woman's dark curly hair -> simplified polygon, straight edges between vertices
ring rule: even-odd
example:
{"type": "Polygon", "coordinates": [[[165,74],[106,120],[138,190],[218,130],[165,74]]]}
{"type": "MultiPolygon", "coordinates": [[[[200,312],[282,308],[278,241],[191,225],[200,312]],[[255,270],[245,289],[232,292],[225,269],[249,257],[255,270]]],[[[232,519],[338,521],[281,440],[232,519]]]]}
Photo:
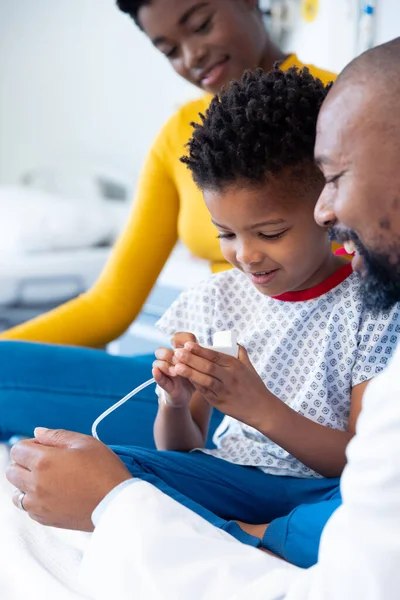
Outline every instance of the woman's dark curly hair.
{"type": "Polygon", "coordinates": [[[138,13],[141,7],[145,5],[150,4],[151,0],[117,0],[117,5],[120,10],[130,15],[137,25],[140,26],[138,18],[138,13]]]}
{"type": "Polygon", "coordinates": [[[117,5],[120,10],[130,15],[137,25],[141,27],[139,22],[138,15],[139,10],[142,6],[150,4],[152,0],[117,0],[117,5]]]}
{"type": "MultiPolygon", "coordinates": [[[[245,72],[240,82],[234,82],[218,96],[214,97],[205,115],[200,114],[201,123],[191,123],[195,130],[188,144],[188,155],[180,159],[190,169],[197,185],[202,189],[220,190],[224,186],[239,180],[258,186],[267,180],[268,173],[275,174],[288,167],[300,166],[308,163],[312,167],[318,112],[332,84],[326,86],[318,79],[314,78],[306,67],[300,70],[295,66],[284,72],[276,65],[271,72],[265,73],[261,69],[245,72]]],[[[319,177],[315,169],[315,179],[319,177]]]]}

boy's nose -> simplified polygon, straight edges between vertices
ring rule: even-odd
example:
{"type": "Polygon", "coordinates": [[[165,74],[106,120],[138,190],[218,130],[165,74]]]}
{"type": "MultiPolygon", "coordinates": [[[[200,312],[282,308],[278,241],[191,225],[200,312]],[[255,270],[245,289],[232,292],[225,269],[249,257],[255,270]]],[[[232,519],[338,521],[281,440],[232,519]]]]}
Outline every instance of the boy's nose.
{"type": "Polygon", "coordinates": [[[264,255],[256,248],[250,245],[242,245],[238,250],[236,254],[237,261],[242,265],[247,267],[259,264],[263,261],[264,255]]]}

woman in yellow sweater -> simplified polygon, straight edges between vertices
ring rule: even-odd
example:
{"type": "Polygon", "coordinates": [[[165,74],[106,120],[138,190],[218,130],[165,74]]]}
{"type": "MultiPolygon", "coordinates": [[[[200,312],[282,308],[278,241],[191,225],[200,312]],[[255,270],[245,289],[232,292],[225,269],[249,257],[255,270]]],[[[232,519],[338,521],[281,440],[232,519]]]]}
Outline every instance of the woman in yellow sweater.
{"type": "MultiPolygon", "coordinates": [[[[145,162],[132,212],[126,226],[97,282],[88,292],[48,313],[3,333],[0,339],[13,341],[0,343],[0,439],[17,432],[30,435],[34,426],[61,427],[89,433],[92,420],[116,399],[148,377],[153,357],[114,357],[93,349],[103,346],[123,333],[137,316],[175,244],[179,238],[194,255],[209,260],[212,272],[228,268],[222,257],[217,237],[201,195],[184,164],[179,161],[191,132],[190,122],[198,120],[198,114],[205,111],[213,94],[230,81],[239,78],[245,69],[259,67],[269,71],[277,60],[283,69],[296,65],[303,66],[295,54],[285,55],[269,38],[256,0],[118,0],[119,9],[130,15],[179,75],[206,92],[200,99],[186,104],[170,119],[160,132],[145,162]]],[[[152,425],[156,411],[154,391],[151,389],[120,412],[109,418],[102,437],[108,443],[134,443],[141,446],[153,446],[152,425]]],[[[335,78],[333,74],[308,65],[312,74],[327,83],[335,78]]]]}

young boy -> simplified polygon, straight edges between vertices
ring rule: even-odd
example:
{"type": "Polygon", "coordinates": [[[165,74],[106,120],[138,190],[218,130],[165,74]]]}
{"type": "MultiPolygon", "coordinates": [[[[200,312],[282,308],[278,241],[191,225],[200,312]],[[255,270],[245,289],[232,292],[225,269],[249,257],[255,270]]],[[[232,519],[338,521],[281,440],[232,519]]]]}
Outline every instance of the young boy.
{"type": "Polygon", "coordinates": [[[398,309],[375,319],[365,312],[358,293],[359,276],[352,272],[351,264],[332,254],[328,232],[316,226],[313,216],[315,204],[326,182],[312,160],[318,111],[329,89],[306,71],[289,70],[285,73],[276,68],[271,73],[249,73],[214,100],[189,142],[189,155],[183,159],[204,194],[205,201],[218,232],[224,257],[235,267],[182,294],[161,320],[158,326],[173,337],[174,350],[158,349],[153,374],[163,391],[154,431],[159,452],[131,449],[117,450],[134,475],[148,480],[243,541],[261,546],[302,567],[316,562],[320,535],[325,522],[340,503],[339,478],[346,462],[345,449],[354,432],[364,390],[369,380],[385,367],[396,344],[400,328],[398,309]],[[225,329],[238,332],[239,358],[235,358],[200,347],[212,344],[212,334],[225,329]],[[215,436],[216,450],[203,450],[212,406],[227,414],[215,436]],[[256,537],[247,537],[234,521],[239,521],[243,529],[256,537]]]}

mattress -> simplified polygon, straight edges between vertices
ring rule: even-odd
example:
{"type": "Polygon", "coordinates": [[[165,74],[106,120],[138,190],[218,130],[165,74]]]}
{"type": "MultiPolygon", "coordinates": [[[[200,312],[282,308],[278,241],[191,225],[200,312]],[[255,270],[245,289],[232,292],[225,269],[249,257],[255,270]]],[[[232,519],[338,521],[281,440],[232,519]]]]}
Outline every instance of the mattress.
{"type": "MultiPolygon", "coordinates": [[[[89,289],[98,277],[111,251],[111,247],[94,247],[85,249],[57,251],[26,254],[11,254],[0,257],[0,330],[4,330],[49,310],[89,289]]],[[[125,334],[118,340],[109,345],[110,353],[131,355],[136,353],[151,352],[165,340],[154,327],[155,323],[184,288],[195,284],[210,275],[208,263],[204,261],[193,258],[183,246],[178,244],[162,272],[140,315],[125,334]]]]}
{"type": "Polygon", "coordinates": [[[91,248],[67,251],[32,253],[28,255],[11,254],[6,256],[2,256],[0,260],[0,329],[5,329],[52,308],[86,291],[94,282],[100,273],[111,251],[111,247],[95,247],[91,248]]]}

